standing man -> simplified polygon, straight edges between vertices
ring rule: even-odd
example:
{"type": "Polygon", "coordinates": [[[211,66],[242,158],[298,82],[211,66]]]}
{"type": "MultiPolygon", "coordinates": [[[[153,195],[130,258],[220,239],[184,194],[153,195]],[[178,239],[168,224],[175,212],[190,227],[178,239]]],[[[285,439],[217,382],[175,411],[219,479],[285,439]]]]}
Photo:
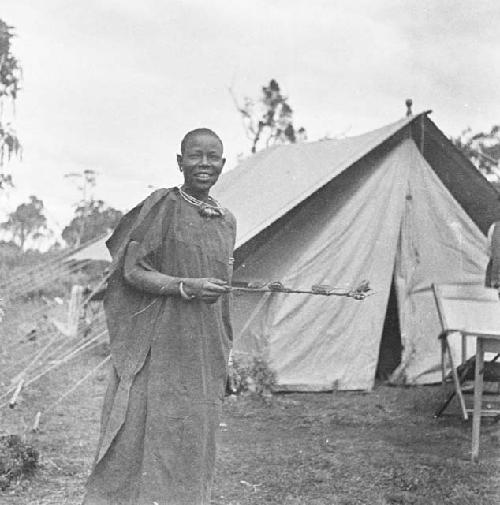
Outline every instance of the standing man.
{"type": "Polygon", "coordinates": [[[99,443],[94,467],[88,482],[84,505],[208,505],[214,472],[215,442],[219,411],[225,390],[228,356],[232,332],[229,313],[229,296],[236,225],[233,215],[210,196],[209,191],[217,181],[225,163],[222,141],[213,131],[203,128],[188,132],[182,141],[177,163],[184,177],[184,185],[180,188],[158,190],[124,217],[107,244],[113,258],[104,302],[110,339],[113,371],[104,402],[99,443]]]}
{"type": "Polygon", "coordinates": [[[494,222],[490,227],[488,231],[487,237],[489,260],[486,273],[485,286],[498,289],[500,288],[500,222],[494,222]]]}

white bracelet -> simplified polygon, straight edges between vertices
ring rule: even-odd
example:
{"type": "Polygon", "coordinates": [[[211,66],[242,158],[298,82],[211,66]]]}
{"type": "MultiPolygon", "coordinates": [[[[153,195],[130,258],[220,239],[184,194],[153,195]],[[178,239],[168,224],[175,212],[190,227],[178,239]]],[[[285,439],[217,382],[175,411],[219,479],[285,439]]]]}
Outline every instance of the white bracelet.
{"type": "Polygon", "coordinates": [[[193,295],[188,295],[185,291],[183,287],[183,281],[179,282],[179,291],[182,298],[186,300],[192,300],[197,296],[193,295]]]}

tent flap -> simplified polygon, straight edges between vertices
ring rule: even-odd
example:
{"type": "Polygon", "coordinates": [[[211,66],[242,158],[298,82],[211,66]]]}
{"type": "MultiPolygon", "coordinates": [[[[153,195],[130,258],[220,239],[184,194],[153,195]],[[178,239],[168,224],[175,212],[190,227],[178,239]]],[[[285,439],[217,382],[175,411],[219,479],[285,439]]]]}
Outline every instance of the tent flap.
{"type": "Polygon", "coordinates": [[[285,390],[366,389],[373,388],[382,332],[392,280],[395,279],[403,350],[401,364],[392,375],[392,381],[408,384],[421,384],[438,380],[440,372],[439,320],[431,288],[433,282],[482,282],[486,259],[486,238],[449,192],[422,156],[412,139],[404,139],[382,156],[368,156],[354,166],[333,178],[331,182],[301,206],[291,219],[244,261],[235,272],[235,280],[280,280],[291,288],[309,287],[319,283],[348,288],[367,278],[375,293],[362,302],[346,298],[277,294],[239,296],[235,301],[235,354],[264,355],[277,373],[280,388],[285,390]]]}
{"type": "Polygon", "coordinates": [[[398,238],[408,183],[410,146],[405,142],[374,164],[366,163],[339,176],[316,198],[307,203],[290,223],[246,261],[234,274],[237,280],[280,279],[288,286],[298,288],[320,283],[349,288],[367,278],[376,293],[362,302],[347,298],[273,294],[252,304],[249,299],[235,301],[245,306],[245,310],[237,311],[235,352],[264,354],[277,373],[280,386],[285,389],[369,389],[373,386],[381,335],[396,256],[398,238]]]}
{"type": "MultiPolygon", "coordinates": [[[[440,359],[440,347],[437,336],[440,332],[440,324],[432,289],[432,283],[472,283],[483,284],[487,258],[485,237],[469,216],[456,201],[413,144],[410,150],[412,168],[410,172],[409,187],[402,224],[396,272],[396,281],[403,349],[402,364],[393,375],[393,381],[409,384],[422,384],[441,380],[440,359]]],[[[458,359],[458,349],[455,345],[455,354],[458,359]]]]}

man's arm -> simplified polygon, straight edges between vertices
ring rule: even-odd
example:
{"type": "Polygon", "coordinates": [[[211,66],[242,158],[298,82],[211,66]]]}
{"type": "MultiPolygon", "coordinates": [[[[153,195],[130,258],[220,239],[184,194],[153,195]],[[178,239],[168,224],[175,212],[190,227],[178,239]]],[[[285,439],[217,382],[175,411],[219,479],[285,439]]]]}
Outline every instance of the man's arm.
{"type": "Polygon", "coordinates": [[[123,275],[126,282],[139,290],[153,295],[174,296],[182,296],[185,300],[198,299],[208,303],[214,303],[223,294],[229,291],[229,286],[223,281],[219,279],[209,278],[181,278],[167,275],[157,271],[150,267],[144,262],[140,244],[132,240],[128,246],[125,256],[123,270],[123,275]]]}

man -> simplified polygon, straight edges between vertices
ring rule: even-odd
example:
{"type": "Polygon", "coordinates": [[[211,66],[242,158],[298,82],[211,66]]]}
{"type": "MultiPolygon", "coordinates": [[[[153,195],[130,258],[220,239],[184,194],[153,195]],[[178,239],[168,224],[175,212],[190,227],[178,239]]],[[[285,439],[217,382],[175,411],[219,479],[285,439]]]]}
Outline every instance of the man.
{"type": "Polygon", "coordinates": [[[500,288],[500,222],[495,222],[490,227],[487,235],[488,251],[490,259],[487,267],[485,283],[486,287],[500,288]]]}
{"type": "Polygon", "coordinates": [[[228,356],[232,331],[229,316],[229,287],[232,271],[231,259],[235,240],[236,226],[234,216],[208,195],[225,165],[222,142],[213,131],[204,128],[191,131],[183,139],[177,161],[184,178],[183,187],[157,191],[123,218],[108,243],[113,258],[104,302],[110,338],[113,371],[104,402],[99,443],[94,468],[88,482],[84,505],[200,505],[209,503],[215,458],[215,436],[218,425],[218,415],[225,388],[228,356]]]}

